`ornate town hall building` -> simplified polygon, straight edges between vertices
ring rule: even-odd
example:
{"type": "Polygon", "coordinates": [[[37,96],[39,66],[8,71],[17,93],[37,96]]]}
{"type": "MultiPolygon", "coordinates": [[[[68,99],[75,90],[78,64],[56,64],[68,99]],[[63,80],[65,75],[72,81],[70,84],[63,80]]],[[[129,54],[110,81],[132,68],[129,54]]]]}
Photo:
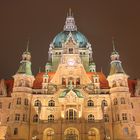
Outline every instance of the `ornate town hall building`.
{"type": "Polygon", "coordinates": [[[45,72],[39,72],[35,77],[32,73],[31,66],[31,54],[28,49],[28,43],[27,50],[23,53],[19,68],[13,77],[13,80],[6,80],[2,79],[0,82],[0,140],[133,140],[140,139],[140,115],[139,111],[140,105],[140,80],[132,80],[128,79],[128,76],[123,69],[121,62],[119,58],[119,53],[115,50],[115,46],[113,42],[113,49],[111,55],[110,72],[107,77],[101,72],[96,72],[96,67],[92,55],[92,48],[86,37],[80,32],[77,29],[73,15],[72,16],[71,11],[68,15],[62,32],[58,33],[50,45],[48,55],[49,56],[48,61],[45,66],[45,72]]]}

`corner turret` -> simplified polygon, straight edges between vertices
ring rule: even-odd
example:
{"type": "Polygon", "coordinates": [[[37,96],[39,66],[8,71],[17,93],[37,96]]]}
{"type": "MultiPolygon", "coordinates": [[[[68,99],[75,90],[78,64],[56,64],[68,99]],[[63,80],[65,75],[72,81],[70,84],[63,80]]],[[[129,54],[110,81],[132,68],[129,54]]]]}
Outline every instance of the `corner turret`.
{"type": "Polygon", "coordinates": [[[32,75],[31,64],[31,52],[30,54],[28,47],[29,49],[29,40],[27,43],[27,48],[25,52],[23,52],[22,57],[22,62],[21,60],[19,68],[17,72],[13,77],[14,77],[14,86],[13,91],[30,91],[31,93],[32,84],[33,86],[34,76],[32,75]]]}
{"type": "Polygon", "coordinates": [[[111,54],[110,59],[111,57],[111,61],[110,65],[111,63],[110,73],[107,79],[108,79],[111,92],[120,91],[129,91],[128,88],[128,75],[124,72],[121,62],[119,58],[120,56],[118,52],[116,51],[115,46],[114,40],[112,41],[113,47],[113,52],[111,54]]]}

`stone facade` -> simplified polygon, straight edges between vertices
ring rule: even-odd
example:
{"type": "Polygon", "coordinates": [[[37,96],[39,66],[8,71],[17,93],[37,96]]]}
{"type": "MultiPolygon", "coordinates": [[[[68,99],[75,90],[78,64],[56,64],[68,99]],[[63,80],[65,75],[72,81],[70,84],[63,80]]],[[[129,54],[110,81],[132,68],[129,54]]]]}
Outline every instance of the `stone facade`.
{"type": "Polygon", "coordinates": [[[128,79],[128,75],[123,70],[119,57],[119,53],[115,50],[115,46],[113,41],[113,51],[111,55],[111,66],[110,73],[106,79],[105,75],[101,72],[96,72],[96,67],[92,57],[92,48],[86,37],[77,30],[74,19],[70,11],[66,19],[64,30],[56,36],[50,45],[48,62],[46,63],[45,72],[40,72],[34,77],[31,70],[31,55],[28,49],[29,43],[27,45],[27,50],[23,53],[21,62],[17,73],[13,76],[13,80],[1,80],[0,87],[0,140],[76,140],[135,140],[140,139],[140,118],[139,114],[140,100],[140,82],[135,80],[128,79]]]}

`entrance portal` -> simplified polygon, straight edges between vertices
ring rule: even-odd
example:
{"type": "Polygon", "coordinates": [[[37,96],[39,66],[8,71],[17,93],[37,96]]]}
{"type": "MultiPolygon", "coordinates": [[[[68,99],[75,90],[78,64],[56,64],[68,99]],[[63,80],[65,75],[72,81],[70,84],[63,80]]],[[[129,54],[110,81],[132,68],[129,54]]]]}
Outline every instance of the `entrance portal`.
{"type": "Polygon", "coordinates": [[[48,128],[44,130],[43,135],[43,140],[54,140],[54,130],[52,128],[48,128]]]}
{"type": "Polygon", "coordinates": [[[88,133],[88,140],[100,140],[100,136],[99,131],[97,128],[91,128],[88,133]]]}
{"type": "Polygon", "coordinates": [[[67,128],[64,133],[64,140],[79,140],[79,133],[77,129],[70,127],[71,128],[67,128]]]}

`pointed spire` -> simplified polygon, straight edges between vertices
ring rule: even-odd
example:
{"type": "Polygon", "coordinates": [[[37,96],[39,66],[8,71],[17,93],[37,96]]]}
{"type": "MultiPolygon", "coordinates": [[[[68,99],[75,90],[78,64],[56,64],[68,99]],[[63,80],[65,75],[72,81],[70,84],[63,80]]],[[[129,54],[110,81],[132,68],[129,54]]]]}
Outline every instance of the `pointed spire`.
{"type": "Polygon", "coordinates": [[[103,73],[103,70],[101,66],[101,73],[103,73]]]}
{"type": "Polygon", "coordinates": [[[113,51],[117,51],[115,49],[115,44],[114,37],[112,37],[112,39],[113,51]]]}
{"type": "Polygon", "coordinates": [[[77,26],[75,25],[75,21],[73,15],[71,11],[71,8],[70,8],[68,13],[67,16],[63,30],[66,31],[77,31],[77,26]]]}
{"type": "Polygon", "coordinates": [[[27,43],[26,52],[29,52],[29,40],[28,38],[27,43]]]}
{"type": "Polygon", "coordinates": [[[41,67],[39,67],[39,69],[38,73],[42,72],[41,71],[41,67]]]}
{"type": "Polygon", "coordinates": [[[72,16],[71,8],[69,8],[69,14],[67,15],[72,16]]]}
{"type": "Polygon", "coordinates": [[[110,59],[111,57],[111,62],[110,75],[120,73],[125,73],[121,64],[121,61],[119,59],[119,54],[116,50],[115,47],[115,43],[114,38],[112,38],[113,52],[111,54],[110,59]]]}

